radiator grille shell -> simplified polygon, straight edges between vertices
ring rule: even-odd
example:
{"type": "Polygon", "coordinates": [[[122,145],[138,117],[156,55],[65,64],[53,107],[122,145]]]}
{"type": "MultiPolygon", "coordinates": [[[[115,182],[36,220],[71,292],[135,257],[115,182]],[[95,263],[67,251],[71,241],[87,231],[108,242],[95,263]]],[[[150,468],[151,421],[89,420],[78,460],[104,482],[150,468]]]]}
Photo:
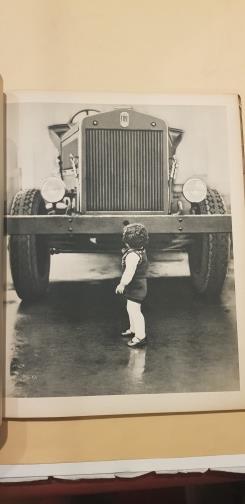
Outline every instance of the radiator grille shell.
{"type": "Polygon", "coordinates": [[[166,192],[166,178],[167,166],[164,167],[166,156],[166,142],[164,142],[164,131],[160,129],[156,130],[136,129],[85,128],[85,156],[86,178],[86,211],[112,212],[117,211],[129,212],[136,211],[164,211],[164,207],[166,192]]]}

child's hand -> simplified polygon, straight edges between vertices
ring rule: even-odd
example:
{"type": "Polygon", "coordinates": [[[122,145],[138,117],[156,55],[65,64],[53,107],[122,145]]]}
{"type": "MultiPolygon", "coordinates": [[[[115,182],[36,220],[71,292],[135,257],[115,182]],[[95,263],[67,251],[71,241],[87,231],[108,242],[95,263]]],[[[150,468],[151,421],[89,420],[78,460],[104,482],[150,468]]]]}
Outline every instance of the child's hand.
{"type": "Polygon", "coordinates": [[[115,293],[118,294],[123,294],[124,290],[125,290],[125,286],[123,284],[119,283],[116,288],[115,293]]]}

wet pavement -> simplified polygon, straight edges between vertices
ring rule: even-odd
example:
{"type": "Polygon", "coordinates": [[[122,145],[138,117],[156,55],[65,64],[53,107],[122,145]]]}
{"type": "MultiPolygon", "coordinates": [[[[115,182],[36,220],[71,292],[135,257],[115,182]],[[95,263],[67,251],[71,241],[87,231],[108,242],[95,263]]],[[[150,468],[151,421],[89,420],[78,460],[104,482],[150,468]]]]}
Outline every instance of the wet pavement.
{"type": "Polygon", "coordinates": [[[52,259],[53,264],[50,288],[45,298],[31,305],[26,305],[19,300],[10,282],[7,293],[7,362],[6,379],[7,395],[11,397],[48,397],[123,394],[228,391],[239,389],[239,379],[233,272],[231,264],[221,299],[214,303],[206,303],[195,295],[191,287],[186,260],[183,256],[172,265],[169,256],[164,263],[159,256],[152,260],[148,285],[148,296],[143,306],[147,327],[148,345],[143,349],[129,349],[126,340],[120,336],[120,331],[128,326],[123,298],[114,294],[119,274],[119,261],[117,257],[100,255],[85,256],[59,256],[52,259]]]}

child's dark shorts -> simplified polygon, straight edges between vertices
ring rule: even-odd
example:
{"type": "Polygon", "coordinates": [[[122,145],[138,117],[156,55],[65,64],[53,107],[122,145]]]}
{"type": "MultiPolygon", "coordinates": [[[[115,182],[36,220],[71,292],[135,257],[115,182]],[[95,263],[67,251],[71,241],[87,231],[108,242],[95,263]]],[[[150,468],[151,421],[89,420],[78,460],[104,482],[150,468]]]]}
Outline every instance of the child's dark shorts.
{"type": "Polygon", "coordinates": [[[134,278],[130,283],[130,284],[125,287],[124,295],[126,299],[141,304],[142,302],[145,298],[147,294],[147,279],[145,278],[134,278]]]}

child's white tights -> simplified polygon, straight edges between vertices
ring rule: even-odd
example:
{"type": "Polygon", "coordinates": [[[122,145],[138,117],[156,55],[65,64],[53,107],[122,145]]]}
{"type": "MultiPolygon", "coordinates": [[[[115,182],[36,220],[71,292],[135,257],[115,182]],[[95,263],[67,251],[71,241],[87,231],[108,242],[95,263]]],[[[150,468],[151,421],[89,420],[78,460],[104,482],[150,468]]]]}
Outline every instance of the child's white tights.
{"type": "Polygon", "coordinates": [[[127,310],[129,318],[130,326],[130,331],[133,332],[138,339],[144,339],[145,337],[145,320],[143,315],[141,311],[141,304],[130,300],[127,300],[127,310]]]}

